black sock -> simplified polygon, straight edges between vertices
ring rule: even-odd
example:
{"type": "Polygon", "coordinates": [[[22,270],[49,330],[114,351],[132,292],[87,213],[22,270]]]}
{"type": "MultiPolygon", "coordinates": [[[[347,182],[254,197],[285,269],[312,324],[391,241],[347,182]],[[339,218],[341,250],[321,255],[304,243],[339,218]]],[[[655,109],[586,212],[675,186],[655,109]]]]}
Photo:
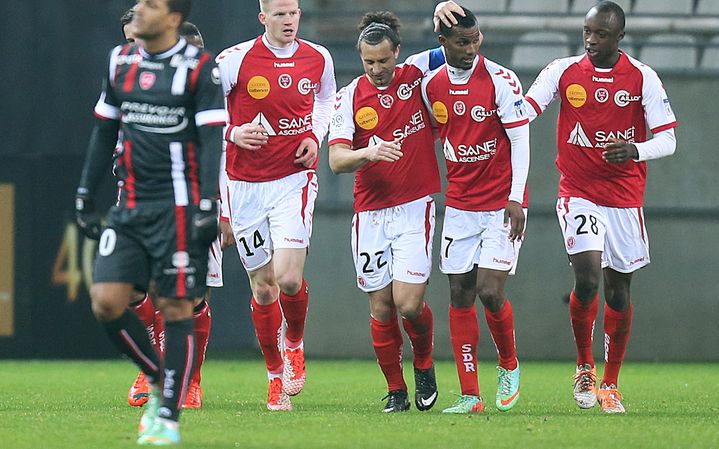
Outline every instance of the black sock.
{"type": "Polygon", "coordinates": [[[174,421],[178,421],[180,412],[186,396],[188,384],[191,377],[196,353],[196,348],[194,330],[194,320],[192,318],[184,320],[171,322],[165,321],[165,342],[166,346],[163,369],[162,404],[158,416],[174,421]]]}
{"type": "Polygon", "coordinates": [[[107,322],[100,322],[104,327],[107,334],[112,342],[120,351],[131,359],[144,372],[150,383],[156,384],[159,379],[160,360],[158,355],[149,339],[146,329],[136,315],[126,309],[122,316],[116,320],[107,322]]]}

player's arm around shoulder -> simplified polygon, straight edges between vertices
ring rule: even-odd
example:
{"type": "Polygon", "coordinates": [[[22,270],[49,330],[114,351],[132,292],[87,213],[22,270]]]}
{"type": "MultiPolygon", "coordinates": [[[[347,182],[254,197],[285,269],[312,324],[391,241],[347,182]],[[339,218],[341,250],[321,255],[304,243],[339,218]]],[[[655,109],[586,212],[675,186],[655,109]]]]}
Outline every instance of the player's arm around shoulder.
{"type": "Polygon", "coordinates": [[[556,59],[550,63],[541,71],[528,90],[525,95],[525,99],[531,107],[527,109],[529,121],[533,121],[538,116],[542,114],[547,107],[557,98],[559,91],[559,82],[562,75],[567,68],[573,63],[575,58],[570,57],[556,59]]]}

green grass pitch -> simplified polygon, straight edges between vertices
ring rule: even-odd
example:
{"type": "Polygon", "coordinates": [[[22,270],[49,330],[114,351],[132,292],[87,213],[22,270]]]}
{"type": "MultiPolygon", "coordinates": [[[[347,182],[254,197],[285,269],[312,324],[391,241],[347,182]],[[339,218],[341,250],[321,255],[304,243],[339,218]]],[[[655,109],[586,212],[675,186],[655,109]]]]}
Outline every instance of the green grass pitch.
{"type": "MultiPolygon", "coordinates": [[[[203,368],[204,409],[184,411],[181,426],[183,448],[295,448],[308,449],[331,448],[448,448],[719,448],[719,365],[711,364],[626,363],[620,379],[628,413],[623,416],[602,414],[598,407],[591,410],[578,410],[571,396],[573,367],[571,362],[523,362],[521,398],[513,410],[503,413],[495,409],[496,375],[493,363],[481,360],[479,374],[487,409],[483,415],[467,416],[441,415],[441,410],[453,402],[459,390],[454,364],[446,361],[436,364],[440,396],[435,408],[428,412],[417,411],[388,415],[381,413],[385,386],[378,367],[372,361],[308,361],[308,382],[304,391],[293,400],[294,412],[269,412],[265,409],[266,383],[263,364],[258,360],[211,360],[203,368]]],[[[86,448],[135,448],[136,430],[141,410],[127,406],[125,393],[137,373],[129,362],[0,361],[0,449],[86,448]]],[[[409,388],[414,388],[410,363],[404,366],[409,388]]]]}

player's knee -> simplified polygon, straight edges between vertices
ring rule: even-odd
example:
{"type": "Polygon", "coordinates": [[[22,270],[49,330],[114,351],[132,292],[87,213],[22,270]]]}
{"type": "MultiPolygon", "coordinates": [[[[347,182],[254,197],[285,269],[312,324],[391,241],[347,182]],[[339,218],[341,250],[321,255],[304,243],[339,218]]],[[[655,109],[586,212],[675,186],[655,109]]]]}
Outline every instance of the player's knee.
{"type": "Polygon", "coordinates": [[[118,298],[112,295],[100,288],[93,287],[91,291],[91,305],[92,311],[97,320],[103,322],[117,320],[125,311],[126,305],[122,300],[122,298],[118,298]]]}
{"type": "Polygon", "coordinates": [[[286,294],[292,296],[296,295],[299,291],[302,285],[302,273],[288,273],[277,274],[277,283],[281,291],[286,294]]]}
{"type": "Polygon", "coordinates": [[[256,283],[253,287],[253,294],[255,299],[259,304],[266,305],[270,304],[278,299],[279,290],[276,284],[266,283],[256,283]]]}
{"type": "Polygon", "coordinates": [[[476,292],[474,289],[468,289],[460,285],[453,285],[450,282],[450,300],[452,307],[459,308],[466,308],[471,307],[475,300],[476,292]]]}
{"type": "Polygon", "coordinates": [[[581,276],[577,275],[575,280],[575,284],[574,288],[575,294],[579,300],[584,302],[592,300],[597,294],[599,287],[599,278],[593,275],[581,276]]]}
{"type": "Polygon", "coordinates": [[[421,313],[423,309],[424,305],[424,301],[411,301],[396,305],[397,309],[400,315],[404,318],[409,320],[413,320],[417,318],[421,313]]]}
{"type": "Polygon", "coordinates": [[[501,308],[505,300],[504,294],[502,290],[493,286],[483,286],[478,289],[478,294],[483,305],[492,312],[494,313],[498,312],[501,308]]]}

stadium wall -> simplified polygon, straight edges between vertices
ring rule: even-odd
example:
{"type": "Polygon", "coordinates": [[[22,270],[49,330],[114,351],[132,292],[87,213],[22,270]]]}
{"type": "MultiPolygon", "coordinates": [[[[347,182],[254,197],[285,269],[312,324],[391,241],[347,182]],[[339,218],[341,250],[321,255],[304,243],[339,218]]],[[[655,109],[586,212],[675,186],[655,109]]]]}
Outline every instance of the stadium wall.
{"type": "MultiPolygon", "coordinates": [[[[103,357],[116,355],[91,317],[85,282],[92,248],[72,229],[72,201],[92,123],[91,110],[97,98],[107,50],[120,40],[118,17],[132,2],[123,0],[79,1],[8,0],[0,5],[0,26],[8,38],[0,40],[0,51],[12,59],[11,69],[0,72],[3,137],[0,148],[0,272],[0,357],[103,357]]],[[[653,263],[634,277],[635,324],[627,358],[634,360],[719,360],[719,313],[713,281],[717,268],[715,254],[719,232],[719,192],[715,187],[719,164],[716,152],[719,130],[713,119],[713,98],[719,90],[718,77],[661,75],[680,122],[677,153],[671,158],[650,162],[646,201],[646,214],[653,263]]],[[[510,279],[506,291],[515,306],[519,355],[524,358],[571,359],[574,353],[567,311],[560,298],[570,290],[572,281],[554,212],[557,178],[553,164],[556,106],[533,124],[528,236],[521,254],[518,275],[510,279]]],[[[325,148],[320,164],[320,191],[315,218],[314,234],[307,272],[312,296],[307,328],[307,348],[309,356],[336,357],[373,357],[369,335],[367,296],[356,289],[349,243],[352,185],[352,175],[334,176],[328,169],[325,148]]],[[[244,350],[256,347],[249,314],[247,280],[233,249],[225,257],[225,288],[213,293],[214,323],[209,352],[244,350]]],[[[216,51],[259,32],[254,14],[239,11],[244,1],[215,0],[195,9],[192,18],[203,31],[209,47],[216,51]]],[[[436,317],[435,349],[439,357],[451,358],[447,320],[448,289],[446,278],[435,269],[427,295],[436,317]]],[[[338,83],[343,86],[359,69],[357,54],[329,46],[338,59],[356,63],[338,67],[338,83]]],[[[491,360],[495,354],[486,326],[483,322],[480,355],[491,360]]],[[[104,204],[111,204],[113,189],[109,178],[104,190],[104,204]]],[[[601,354],[601,322],[597,322],[596,355],[601,354]]],[[[519,73],[526,88],[537,73],[519,73]]],[[[438,206],[437,235],[443,218],[438,206]]],[[[405,56],[413,51],[409,43],[402,49],[405,56]]]]}

